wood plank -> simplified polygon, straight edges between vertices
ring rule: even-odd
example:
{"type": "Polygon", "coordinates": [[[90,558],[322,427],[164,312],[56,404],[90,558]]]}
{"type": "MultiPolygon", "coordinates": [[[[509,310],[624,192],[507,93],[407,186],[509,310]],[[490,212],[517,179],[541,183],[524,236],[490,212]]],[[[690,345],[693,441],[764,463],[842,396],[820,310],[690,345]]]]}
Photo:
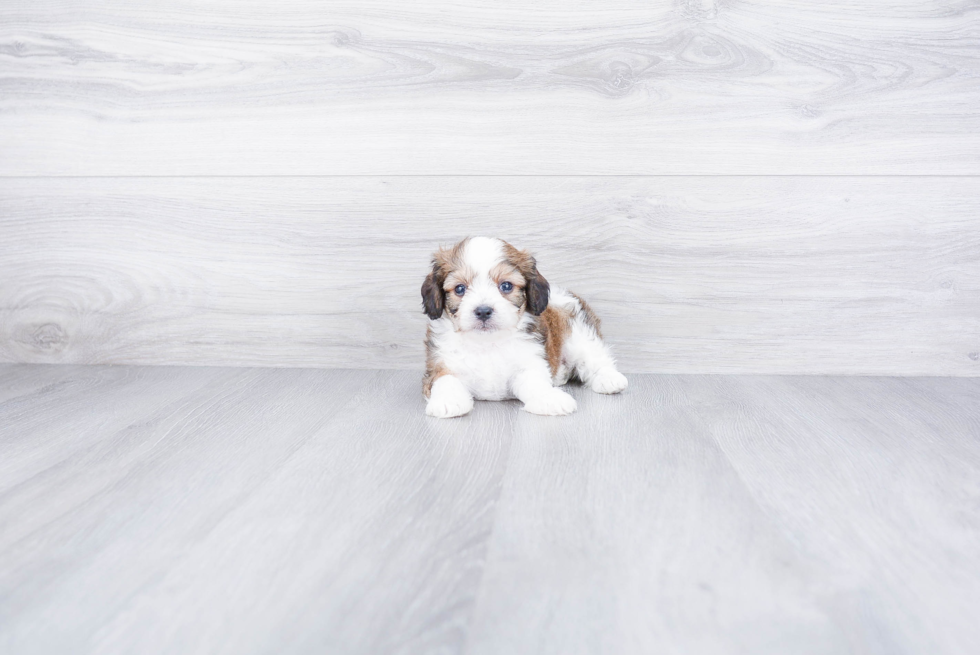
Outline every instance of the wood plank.
{"type": "Polygon", "coordinates": [[[568,421],[539,421],[529,416],[516,432],[466,653],[550,654],[684,652],[711,653],[842,653],[848,638],[824,609],[813,587],[817,573],[747,492],[719,446],[701,427],[697,414],[711,412],[710,406],[696,405],[689,399],[691,381],[669,376],[634,376],[624,397],[604,397],[576,388],[579,411],[568,421]]]}
{"type": "MultiPolygon", "coordinates": [[[[21,394],[0,404],[4,418],[0,434],[0,446],[4,454],[0,461],[0,493],[14,489],[25,480],[56,468],[64,461],[99,448],[99,443],[109,434],[122,430],[151,411],[175,402],[193,393],[213,379],[215,371],[201,368],[185,376],[181,388],[173,384],[172,376],[167,370],[127,367],[73,367],[66,371],[58,371],[61,367],[44,367],[49,383],[35,387],[30,393],[21,394]]],[[[9,535],[5,529],[0,544],[9,535]]]]}
{"type": "Polygon", "coordinates": [[[826,604],[829,613],[855,636],[852,644],[874,639],[877,648],[851,648],[864,652],[969,653],[980,640],[975,608],[980,607],[980,515],[977,500],[980,471],[980,380],[857,378],[738,378],[714,378],[690,394],[695,404],[711,403],[712,411],[701,414],[747,490],[773,521],[779,523],[799,550],[822,570],[820,587],[840,590],[826,604]]]}
{"type": "MultiPolygon", "coordinates": [[[[334,652],[458,652],[476,589],[511,433],[508,425],[517,408],[512,404],[480,404],[469,419],[442,422],[424,417],[417,373],[255,369],[222,371],[222,377],[180,402],[148,412],[142,420],[108,436],[97,451],[70,458],[53,474],[31,476],[17,493],[36,492],[29,511],[9,492],[0,495],[0,514],[17,531],[0,549],[0,647],[6,652],[256,652],[272,650],[334,652]],[[27,531],[36,511],[49,519],[27,531]]],[[[176,389],[199,374],[185,369],[157,368],[167,371],[176,389]]]]}
{"type": "Polygon", "coordinates": [[[34,394],[41,389],[55,385],[66,376],[77,370],[77,367],[61,366],[39,366],[28,364],[0,366],[0,405],[19,397],[34,394]]]}
{"type": "Polygon", "coordinates": [[[417,177],[361,178],[0,179],[0,229],[5,247],[0,262],[0,362],[420,368],[425,325],[418,292],[433,247],[470,234],[498,235],[535,252],[546,277],[589,298],[604,320],[604,331],[627,372],[671,372],[939,375],[980,376],[980,178],[716,177],[417,177]]]}
{"type": "Polygon", "coordinates": [[[736,3],[655,1],[498,3],[491,8],[476,2],[357,2],[188,0],[173,2],[14,0],[0,6],[0,175],[663,174],[980,174],[980,53],[976,40],[980,17],[970,3],[906,0],[864,3],[751,0],[736,3]]]}
{"type": "Polygon", "coordinates": [[[526,419],[518,424],[466,653],[635,653],[668,652],[727,653],[966,653],[980,638],[973,611],[980,603],[980,539],[975,481],[980,473],[980,424],[974,414],[980,391],[977,380],[718,376],[633,376],[625,397],[600,397],[578,389],[579,411],[567,421],[526,419]]]}
{"type": "Polygon", "coordinates": [[[0,492],[0,652],[224,653],[301,652],[589,653],[593,652],[806,653],[877,652],[940,655],[968,652],[980,636],[972,611],[980,601],[980,510],[975,501],[980,468],[980,379],[634,375],[625,394],[608,398],[571,386],[580,408],[570,417],[548,418],[520,413],[517,402],[479,403],[469,417],[445,422],[424,417],[416,372],[0,365],[4,385],[22,377],[26,393],[0,405],[0,436],[21,438],[28,456],[1,462],[20,483],[0,492]],[[51,434],[80,434],[74,426],[101,416],[101,436],[40,470],[32,464],[52,451],[51,434]],[[59,386],[26,391],[41,376],[59,386]],[[33,402],[38,419],[28,423],[25,403],[33,402]]]}

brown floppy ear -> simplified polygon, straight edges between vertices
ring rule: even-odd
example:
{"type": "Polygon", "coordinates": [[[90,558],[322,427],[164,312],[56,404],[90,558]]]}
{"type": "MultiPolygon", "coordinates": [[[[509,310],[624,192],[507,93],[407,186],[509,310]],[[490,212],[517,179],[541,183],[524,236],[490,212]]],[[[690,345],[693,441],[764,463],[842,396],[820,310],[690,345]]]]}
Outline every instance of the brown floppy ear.
{"type": "Polygon", "coordinates": [[[424,311],[430,319],[434,320],[438,319],[442,316],[445,305],[445,293],[442,287],[444,280],[439,266],[434,264],[433,269],[425,279],[422,285],[421,290],[424,311]]]}
{"type": "Polygon", "coordinates": [[[543,275],[537,270],[535,258],[526,250],[518,250],[510,244],[505,242],[503,248],[508,262],[520,271],[526,282],[525,290],[526,308],[532,314],[538,316],[542,314],[548,306],[550,291],[550,285],[543,275]]]}
{"type": "Polygon", "coordinates": [[[532,265],[530,273],[525,275],[527,285],[525,291],[528,311],[534,315],[538,316],[542,314],[548,306],[550,291],[550,286],[548,282],[537,270],[536,265],[532,265]]]}

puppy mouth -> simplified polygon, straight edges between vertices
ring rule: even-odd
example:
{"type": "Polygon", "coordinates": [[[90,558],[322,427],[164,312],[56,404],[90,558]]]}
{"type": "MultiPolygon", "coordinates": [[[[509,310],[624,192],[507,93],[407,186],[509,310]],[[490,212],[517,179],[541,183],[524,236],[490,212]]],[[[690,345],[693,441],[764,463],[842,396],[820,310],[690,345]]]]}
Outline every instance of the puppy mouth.
{"type": "Polygon", "coordinates": [[[475,321],[468,326],[462,326],[464,331],[467,331],[479,333],[488,333],[498,331],[500,327],[496,322],[491,319],[486,321],[475,321]]]}

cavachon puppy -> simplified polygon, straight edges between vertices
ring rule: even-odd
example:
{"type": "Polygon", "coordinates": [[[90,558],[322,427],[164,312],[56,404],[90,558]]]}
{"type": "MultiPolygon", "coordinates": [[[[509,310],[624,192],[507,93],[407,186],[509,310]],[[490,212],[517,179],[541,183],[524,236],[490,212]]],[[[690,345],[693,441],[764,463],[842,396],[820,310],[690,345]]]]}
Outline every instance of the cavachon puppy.
{"type": "Polygon", "coordinates": [[[565,384],[573,375],[597,393],[616,394],[627,387],[627,379],[618,371],[608,347],[602,341],[599,319],[582,299],[572,293],[550,285],[537,269],[534,257],[497,238],[476,237],[464,239],[449,249],[441,249],[433,255],[432,269],[421,287],[424,310],[430,319],[426,339],[427,362],[422,391],[427,398],[426,414],[443,418],[465,415],[473,408],[474,399],[488,400],[519,399],[527,412],[545,415],[566,415],[577,409],[575,399],[556,386],[565,384]]]}

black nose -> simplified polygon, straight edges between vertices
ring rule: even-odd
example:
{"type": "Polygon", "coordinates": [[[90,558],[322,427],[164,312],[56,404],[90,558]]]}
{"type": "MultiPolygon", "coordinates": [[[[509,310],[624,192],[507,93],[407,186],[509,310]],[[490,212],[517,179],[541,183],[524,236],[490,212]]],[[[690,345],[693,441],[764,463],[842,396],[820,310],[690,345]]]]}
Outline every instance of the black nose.
{"type": "Polygon", "coordinates": [[[482,305],[475,308],[474,312],[477,317],[482,321],[487,321],[493,313],[493,308],[486,305],[482,305]]]}

